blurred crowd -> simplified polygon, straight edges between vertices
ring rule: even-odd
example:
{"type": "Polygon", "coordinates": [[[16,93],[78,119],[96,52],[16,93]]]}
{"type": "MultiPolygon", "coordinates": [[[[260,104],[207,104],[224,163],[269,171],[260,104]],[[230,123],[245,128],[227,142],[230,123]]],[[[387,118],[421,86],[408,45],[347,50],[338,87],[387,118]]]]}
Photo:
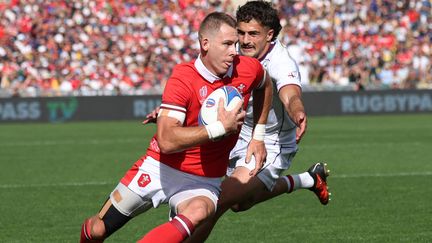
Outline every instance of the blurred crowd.
{"type": "Polygon", "coordinates": [[[397,89],[432,88],[432,0],[335,0],[331,1],[319,0],[311,1],[280,1],[279,6],[285,31],[281,36],[283,42],[289,46],[290,52],[299,63],[302,74],[302,82],[308,84],[319,84],[324,87],[343,86],[347,85],[357,90],[368,89],[393,88],[397,89]]]}
{"type": "MultiPolygon", "coordinates": [[[[80,95],[126,95],[160,93],[175,64],[191,60],[197,56],[199,48],[197,32],[200,22],[207,13],[214,11],[235,12],[237,4],[245,1],[162,0],[78,0],[74,1],[32,0],[0,1],[0,96],[35,96],[80,95]]],[[[289,47],[290,53],[298,63],[305,89],[350,89],[409,88],[432,88],[432,15],[431,1],[419,0],[392,1],[380,0],[339,0],[283,1],[272,1],[280,12],[281,22],[284,27],[279,39],[289,47]]]]}

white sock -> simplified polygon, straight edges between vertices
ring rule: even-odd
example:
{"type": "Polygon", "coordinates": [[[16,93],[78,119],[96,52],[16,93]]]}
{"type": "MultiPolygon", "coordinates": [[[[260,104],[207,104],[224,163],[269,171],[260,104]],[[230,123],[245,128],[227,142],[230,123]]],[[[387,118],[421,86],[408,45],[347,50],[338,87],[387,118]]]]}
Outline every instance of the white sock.
{"type": "Polygon", "coordinates": [[[290,175],[284,176],[284,178],[287,184],[288,188],[287,192],[289,193],[297,189],[302,188],[300,189],[307,188],[311,188],[314,184],[314,180],[310,175],[308,172],[306,172],[296,175],[290,175]]]}

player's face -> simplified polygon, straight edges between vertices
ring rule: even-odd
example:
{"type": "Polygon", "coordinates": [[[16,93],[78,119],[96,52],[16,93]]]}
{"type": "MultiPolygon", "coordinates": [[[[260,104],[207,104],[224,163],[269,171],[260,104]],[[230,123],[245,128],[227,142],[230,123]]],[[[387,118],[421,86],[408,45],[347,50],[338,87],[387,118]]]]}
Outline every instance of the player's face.
{"type": "Polygon", "coordinates": [[[229,68],[233,64],[234,56],[237,54],[235,46],[238,40],[237,32],[235,28],[228,26],[230,25],[223,24],[218,32],[214,36],[209,38],[209,46],[207,50],[206,61],[207,65],[206,66],[210,71],[219,76],[226,74],[229,68]]]}
{"type": "Polygon", "coordinates": [[[237,31],[238,33],[240,50],[242,55],[253,57],[258,59],[265,55],[270,45],[271,40],[273,36],[273,30],[260,24],[255,20],[253,19],[247,23],[245,22],[238,22],[237,27],[237,31]]]}

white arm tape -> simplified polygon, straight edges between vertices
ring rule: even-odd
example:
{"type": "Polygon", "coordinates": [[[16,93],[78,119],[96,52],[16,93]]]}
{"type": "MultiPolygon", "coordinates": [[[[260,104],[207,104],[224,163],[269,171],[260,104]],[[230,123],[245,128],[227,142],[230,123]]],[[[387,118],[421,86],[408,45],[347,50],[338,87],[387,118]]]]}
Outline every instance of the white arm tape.
{"type": "Polygon", "coordinates": [[[161,108],[160,109],[158,113],[158,117],[164,116],[168,116],[169,117],[174,118],[180,121],[181,124],[183,124],[185,120],[186,114],[182,111],[173,110],[161,108]]]}
{"type": "Polygon", "coordinates": [[[263,124],[257,124],[255,127],[253,134],[253,139],[260,141],[264,141],[265,135],[265,126],[267,125],[263,124]]]}
{"type": "Polygon", "coordinates": [[[209,137],[212,140],[216,139],[226,134],[226,133],[225,129],[221,121],[217,121],[215,122],[205,126],[206,129],[209,137]]]}

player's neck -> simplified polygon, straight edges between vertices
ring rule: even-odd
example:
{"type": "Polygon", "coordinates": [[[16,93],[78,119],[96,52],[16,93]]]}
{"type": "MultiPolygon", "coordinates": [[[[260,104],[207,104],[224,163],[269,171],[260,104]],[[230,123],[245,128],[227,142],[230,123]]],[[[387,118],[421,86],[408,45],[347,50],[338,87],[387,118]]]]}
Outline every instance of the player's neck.
{"type": "Polygon", "coordinates": [[[211,61],[206,58],[204,57],[206,56],[201,56],[201,60],[204,66],[209,72],[218,77],[221,78],[225,75],[225,73],[223,74],[217,74],[217,72],[216,72],[214,67],[213,66],[211,61]]]}
{"type": "Polygon", "coordinates": [[[261,52],[258,54],[257,59],[260,60],[261,60],[266,56],[270,49],[272,43],[271,42],[267,42],[267,43],[261,52]]]}

